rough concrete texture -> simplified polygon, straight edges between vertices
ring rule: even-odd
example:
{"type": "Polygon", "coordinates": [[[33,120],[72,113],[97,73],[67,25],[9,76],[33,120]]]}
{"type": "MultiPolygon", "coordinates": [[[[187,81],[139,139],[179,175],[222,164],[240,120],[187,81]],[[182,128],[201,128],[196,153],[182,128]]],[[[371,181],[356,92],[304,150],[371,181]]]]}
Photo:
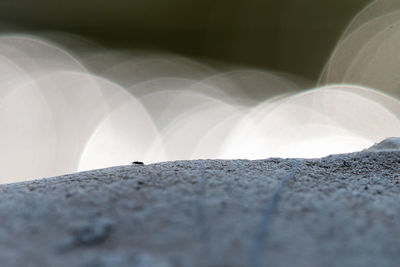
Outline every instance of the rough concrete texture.
{"type": "Polygon", "coordinates": [[[64,266],[93,267],[136,266],[140,267],[205,266],[235,267],[240,266],[294,266],[298,267],[329,266],[353,266],[373,267],[398,266],[400,261],[400,151],[367,151],[356,153],[330,156],[320,159],[301,160],[272,158],[264,160],[213,160],[168,162],[149,165],[129,165],[85,172],[39,180],[0,186],[0,266],[64,266]]]}

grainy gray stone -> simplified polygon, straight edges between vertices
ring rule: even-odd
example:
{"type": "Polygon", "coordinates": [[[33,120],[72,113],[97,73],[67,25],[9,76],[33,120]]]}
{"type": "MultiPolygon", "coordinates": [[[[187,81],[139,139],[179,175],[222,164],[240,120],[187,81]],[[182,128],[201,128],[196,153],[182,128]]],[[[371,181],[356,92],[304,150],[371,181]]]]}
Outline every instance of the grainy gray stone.
{"type": "Polygon", "coordinates": [[[119,267],[232,266],[294,266],[299,267],[342,266],[355,267],[398,266],[400,259],[400,152],[396,150],[386,151],[365,151],[357,153],[330,156],[320,159],[301,160],[297,168],[292,170],[295,159],[236,160],[179,161],[145,165],[131,165],[91,171],[44,179],[0,186],[0,266],[38,266],[119,267]],[[282,189],[278,200],[267,221],[261,224],[263,218],[284,178],[290,178],[282,189]],[[253,253],[258,245],[259,253],[253,253]],[[265,235],[261,239],[256,236],[265,235]]]}

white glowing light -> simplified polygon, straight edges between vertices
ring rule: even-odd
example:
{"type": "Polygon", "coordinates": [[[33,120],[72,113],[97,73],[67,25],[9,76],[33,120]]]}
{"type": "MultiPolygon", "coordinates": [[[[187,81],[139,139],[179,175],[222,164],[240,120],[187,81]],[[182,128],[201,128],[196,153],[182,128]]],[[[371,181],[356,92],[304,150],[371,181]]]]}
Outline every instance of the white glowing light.
{"type": "Polygon", "coordinates": [[[60,140],[58,149],[56,155],[55,171],[59,174],[68,173],[76,171],[78,167],[80,158],[83,148],[97,126],[112,109],[121,103],[115,103],[113,95],[122,89],[98,78],[86,73],[65,71],[51,73],[36,80],[36,84],[40,87],[42,93],[45,97],[53,115],[52,120],[55,128],[57,139],[60,140]]]}
{"type": "Polygon", "coordinates": [[[79,166],[80,171],[128,164],[130,160],[152,162],[162,161],[166,159],[161,148],[156,155],[149,159],[147,156],[148,151],[151,146],[159,142],[159,138],[158,133],[151,119],[142,105],[131,96],[121,90],[118,94],[114,94],[112,97],[122,102],[109,112],[105,118],[99,123],[87,143],[81,156],[79,166]]]}
{"type": "MultiPolygon", "coordinates": [[[[383,106],[371,100],[372,95],[366,98],[344,90],[345,86],[330,86],[287,97],[279,103],[269,103],[265,106],[264,119],[250,113],[239,122],[224,145],[224,152],[220,157],[237,158],[241,155],[250,155],[250,158],[281,157],[295,156],[300,157],[319,157],[342,152],[361,150],[373,144],[373,140],[380,140],[389,135],[400,136],[400,123],[397,117],[395,116],[383,106]],[[345,150],[340,142],[342,140],[354,140],[353,145],[347,145],[345,150]],[[306,143],[310,145],[308,149],[297,150],[296,147],[304,147],[306,143]],[[327,142],[324,146],[320,145],[323,140],[327,142]]],[[[357,87],[358,90],[363,91],[363,87],[357,87]]],[[[380,98],[384,96],[378,94],[380,98]]]]}
{"type": "MultiPolygon", "coordinates": [[[[168,118],[164,118],[169,121],[167,126],[160,130],[160,134],[162,138],[165,151],[169,160],[195,159],[201,157],[219,157],[215,153],[219,146],[211,147],[200,147],[198,146],[211,130],[237,111],[235,107],[212,98],[208,96],[192,92],[170,92],[170,97],[174,96],[169,102],[165,109],[165,113],[169,114],[168,118]],[[201,151],[204,153],[199,153],[201,151]]],[[[227,135],[230,129],[225,127],[225,135],[227,135]]],[[[223,142],[223,140],[214,140],[214,142],[223,142]]],[[[157,154],[153,147],[153,154],[157,154]]]]}
{"type": "Polygon", "coordinates": [[[59,140],[57,140],[52,119],[52,113],[43,96],[40,92],[33,84],[27,84],[16,87],[5,95],[0,99],[0,148],[1,146],[0,160],[2,167],[0,170],[0,183],[23,180],[32,177],[43,177],[50,176],[54,173],[55,157],[59,140]]]}
{"type": "Polygon", "coordinates": [[[343,136],[336,134],[332,136],[327,136],[319,138],[314,138],[293,143],[287,146],[283,146],[279,155],[284,158],[317,158],[329,155],[334,154],[350,153],[355,151],[359,151],[365,148],[369,147],[373,144],[370,140],[357,136],[352,135],[351,133],[347,133],[343,136]]]}
{"type": "MultiPolygon", "coordinates": [[[[365,87],[350,85],[339,85],[323,87],[299,93],[308,81],[288,74],[269,72],[259,70],[226,68],[222,71],[218,71],[204,64],[177,56],[152,54],[141,52],[132,54],[100,50],[94,51],[78,51],[80,56],[43,39],[22,35],[0,36],[0,159],[3,165],[0,171],[0,183],[51,176],[83,170],[128,164],[132,161],[157,162],[167,160],[209,158],[235,158],[257,159],[271,157],[318,157],[339,153],[361,150],[388,136],[400,136],[400,102],[394,98],[365,87]]],[[[327,77],[334,77],[335,69],[339,67],[348,46],[344,45],[328,67],[327,77]]],[[[382,48],[391,50],[398,36],[397,31],[388,39],[389,43],[380,43],[375,55],[383,55],[382,48]]],[[[361,80],[373,77],[374,65],[368,61],[363,70],[361,80]]],[[[344,76],[358,60],[351,59],[345,65],[349,68],[339,74],[344,76]]],[[[381,66],[386,66],[384,61],[374,58],[373,62],[381,66]]],[[[361,33],[362,27],[348,36],[361,33]]],[[[69,45],[81,42],[70,40],[69,45]]],[[[391,83],[398,78],[388,78],[391,83]]],[[[365,31],[364,40],[369,40],[365,31]]]]}

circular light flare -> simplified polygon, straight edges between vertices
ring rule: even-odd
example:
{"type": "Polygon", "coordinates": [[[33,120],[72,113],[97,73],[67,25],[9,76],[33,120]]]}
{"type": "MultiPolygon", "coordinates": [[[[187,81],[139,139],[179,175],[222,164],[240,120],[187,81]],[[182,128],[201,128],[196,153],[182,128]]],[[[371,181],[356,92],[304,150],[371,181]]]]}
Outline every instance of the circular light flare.
{"type": "Polygon", "coordinates": [[[32,79],[26,71],[25,71],[19,66],[9,58],[2,55],[0,49],[0,84],[1,88],[0,93],[0,99],[16,88],[27,82],[32,81],[32,79]]]}
{"type": "Polygon", "coordinates": [[[288,77],[255,70],[239,70],[216,74],[211,70],[195,64],[185,72],[179,72],[187,67],[185,60],[170,61],[170,56],[157,61],[154,56],[149,60],[144,57],[136,64],[132,58],[120,58],[122,63],[108,72],[129,85],[127,89],[105,79],[90,74],[77,60],[62,49],[36,39],[11,37],[0,43],[0,70],[4,70],[0,86],[5,90],[0,90],[2,115],[10,119],[0,119],[7,131],[3,132],[3,145],[6,149],[2,155],[10,167],[0,177],[9,175],[15,181],[13,172],[19,165],[10,161],[18,156],[25,164],[23,179],[57,175],[62,171],[68,172],[126,164],[135,160],[149,163],[167,160],[205,158],[245,158],[254,159],[270,157],[318,157],[334,153],[350,152],[362,149],[387,136],[400,136],[399,123],[400,106],[397,100],[363,87],[342,85],[320,88],[292,96],[297,84],[290,82],[288,77]],[[253,92],[253,96],[267,96],[268,100],[255,107],[251,106],[257,101],[241,90],[248,87],[262,88],[267,92],[253,92]],[[132,80],[127,79],[129,71],[118,76],[118,69],[131,65],[144,73],[134,73],[132,80]],[[8,142],[11,138],[15,138],[14,131],[24,142],[8,142]],[[282,90],[274,90],[282,87],[288,95],[275,97],[282,90]],[[25,125],[33,134],[27,135],[21,125],[25,125]],[[132,93],[138,93],[139,99],[133,98],[132,93]],[[35,50],[41,51],[38,55],[31,52],[35,50]],[[35,145],[42,146],[40,152],[35,145]],[[164,66],[173,66],[166,70],[164,66]],[[51,52],[45,53],[48,48],[51,52]]]}
{"type": "Polygon", "coordinates": [[[230,159],[240,158],[255,159],[262,159],[268,157],[282,157],[284,153],[282,147],[292,143],[313,137],[302,131],[293,131],[293,129],[297,129],[306,124],[312,128],[316,121],[323,122],[328,125],[335,123],[329,118],[307,106],[302,106],[289,102],[297,95],[291,96],[286,95],[266,102],[251,110],[239,121],[234,129],[230,132],[229,136],[223,144],[223,148],[220,157],[230,159]],[[297,133],[296,137],[292,136],[297,133]]]}
{"type": "MultiPolygon", "coordinates": [[[[123,59],[114,58],[113,62],[110,66],[110,62],[105,62],[106,65],[99,74],[103,77],[116,82],[129,91],[131,87],[135,87],[136,84],[150,81],[150,80],[162,78],[182,78],[190,80],[200,80],[213,74],[216,72],[212,68],[195,61],[179,56],[173,55],[141,53],[136,53],[134,54],[128,55],[123,59]]],[[[93,61],[93,57],[91,63],[93,64],[101,66],[102,64],[101,60],[93,61]]]]}
{"type": "Polygon", "coordinates": [[[360,84],[374,88],[380,88],[384,92],[400,98],[399,86],[400,82],[400,78],[398,74],[398,71],[400,67],[400,57],[398,54],[398,45],[400,41],[400,22],[395,25],[396,28],[388,29],[386,36],[372,56],[370,61],[362,69],[362,74],[360,78],[360,84]]]}
{"type": "Polygon", "coordinates": [[[287,75],[283,73],[279,73],[264,71],[253,69],[237,69],[215,74],[202,80],[200,86],[210,86],[219,90],[228,96],[227,100],[230,99],[234,100],[238,104],[243,104],[251,106],[263,100],[270,99],[278,95],[298,91],[300,86],[295,82],[302,83],[304,82],[302,80],[293,75],[287,75]]]}
{"type": "Polygon", "coordinates": [[[0,146],[2,150],[0,154],[0,161],[2,164],[0,171],[0,183],[6,183],[20,181],[30,178],[31,179],[50,176],[54,175],[55,157],[58,140],[57,140],[52,117],[52,112],[40,91],[34,84],[29,83],[14,88],[1,98],[0,103],[0,146]]]}
{"type": "Polygon", "coordinates": [[[189,159],[197,159],[201,158],[214,159],[220,159],[221,157],[224,142],[229,136],[230,132],[236,125],[238,121],[240,121],[245,112],[244,110],[237,107],[222,104],[221,106],[216,106],[212,109],[206,110],[203,112],[199,112],[190,123],[202,122],[205,118],[210,117],[214,119],[217,119],[213,125],[208,126],[208,129],[203,131],[203,135],[193,145],[192,151],[190,154],[189,159]]]}
{"type": "Polygon", "coordinates": [[[111,110],[120,104],[122,100],[118,101],[114,98],[114,94],[123,89],[102,79],[87,73],[67,71],[60,71],[44,75],[34,81],[40,89],[52,111],[54,124],[58,140],[60,140],[56,154],[55,173],[62,174],[74,172],[78,169],[79,161],[83,148],[97,126],[111,110]]]}
{"type": "Polygon", "coordinates": [[[325,84],[338,83],[357,84],[377,89],[396,97],[400,97],[398,86],[400,81],[398,75],[399,64],[398,51],[398,44],[400,37],[400,5],[399,1],[393,0],[376,0],[361,11],[354,18],[341,37],[324,70],[321,74],[319,84],[325,84]]]}
{"type": "Polygon", "coordinates": [[[357,55],[368,42],[381,32],[400,21],[400,11],[397,11],[378,17],[367,22],[349,34],[338,43],[328,62],[325,72],[322,76],[326,76],[320,78],[320,81],[326,84],[333,83],[339,83],[343,81],[347,70],[355,59],[357,55]]]}
{"type": "Polygon", "coordinates": [[[28,74],[34,78],[36,78],[42,75],[48,75],[49,73],[64,70],[87,72],[86,68],[64,49],[45,40],[33,36],[20,34],[10,34],[1,36],[0,37],[0,53],[11,60],[17,65],[24,69],[28,74]]]}
{"type": "Polygon", "coordinates": [[[381,91],[390,93],[397,92],[397,84],[393,84],[393,80],[398,80],[397,69],[398,65],[396,45],[399,34],[400,21],[393,25],[393,29],[389,26],[374,36],[353,56],[353,60],[346,70],[343,78],[343,82],[357,84],[373,88],[377,88],[381,91]],[[367,73],[372,76],[366,76],[367,73]]]}
{"type": "MultiPolygon", "coordinates": [[[[150,96],[146,96],[145,100],[155,103],[162,100],[165,105],[162,110],[163,115],[162,119],[157,121],[157,125],[161,126],[159,129],[162,143],[154,145],[149,151],[149,155],[157,155],[161,145],[165,152],[167,160],[175,160],[190,159],[195,148],[198,143],[207,133],[210,129],[228,116],[232,114],[236,109],[228,104],[203,94],[190,91],[161,91],[150,96]]],[[[205,155],[197,155],[200,157],[204,157],[205,155]]],[[[229,129],[224,130],[229,132],[229,129]]]]}
{"type": "Polygon", "coordinates": [[[370,3],[355,16],[352,20],[347,27],[345,31],[342,35],[341,39],[345,38],[356,30],[358,29],[372,20],[380,17],[392,12],[396,10],[400,10],[400,2],[397,0],[375,0],[370,3]]]}
{"type": "MultiPolygon", "coordinates": [[[[241,120],[224,145],[224,151],[220,156],[224,158],[243,158],[242,154],[251,159],[259,159],[267,157],[285,157],[289,156],[304,157],[319,157],[337,153],[361,150],[371,145],[377,140],[383,139],[387,136],[400,136],[400,121],[388,109],[372,100],[372,95],[366,98],[353,93],[344,91],[341,86],[330,86],[316,89],[288,97],[276,104],[261,106],[266,109],[263,119],[251,112],[241,120]],[[349,139],[353,141],[353,145],[348,144],[349,139]],[[322,142],[327,142],[324,146],[320,146],[322,142]],[[347,149],[341,142],[346,142],[347,149]],[[307,144],[308,148],[303,147],[307,144]]],[[[364,90],[361,86],[357,90],[364,90]]]]}
{"type": "Polygon", "coordinates": [[[143,161],[148,163],[166,160],[162,150],[158,150],[158,154],[150,158],[147,156],[149,148],[160,140],[157,130],[151,118],[141,104],[130,95],[123,91],[118,91],[118,95],[114,95],[114,99],[122,100],[123,102],[110,111],[108,115],[100,122],[88,141],[83,151],[81,156],[78,170],[81,171],[114,166],[119,165],[127,165],[131,161],[143,161]]]}

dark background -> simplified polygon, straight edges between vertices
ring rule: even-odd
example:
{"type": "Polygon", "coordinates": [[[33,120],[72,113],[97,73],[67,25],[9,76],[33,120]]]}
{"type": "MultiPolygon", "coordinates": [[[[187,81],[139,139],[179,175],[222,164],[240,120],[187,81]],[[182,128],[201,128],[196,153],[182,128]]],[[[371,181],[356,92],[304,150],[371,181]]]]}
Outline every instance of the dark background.
{"type": "Polygon", "coordinates": [[[166,50],[189,56],[219,60],[225,62],[297,74],[313,80],[317,79],[323,67],[341,34],[353,16],[371,1],[367,0],[59,0],[1,0],[0,5],[0,20],[4,23],[2,31],[65,31],[79,34],[93,39],[110,48],[146,48],[166,50]]]}

